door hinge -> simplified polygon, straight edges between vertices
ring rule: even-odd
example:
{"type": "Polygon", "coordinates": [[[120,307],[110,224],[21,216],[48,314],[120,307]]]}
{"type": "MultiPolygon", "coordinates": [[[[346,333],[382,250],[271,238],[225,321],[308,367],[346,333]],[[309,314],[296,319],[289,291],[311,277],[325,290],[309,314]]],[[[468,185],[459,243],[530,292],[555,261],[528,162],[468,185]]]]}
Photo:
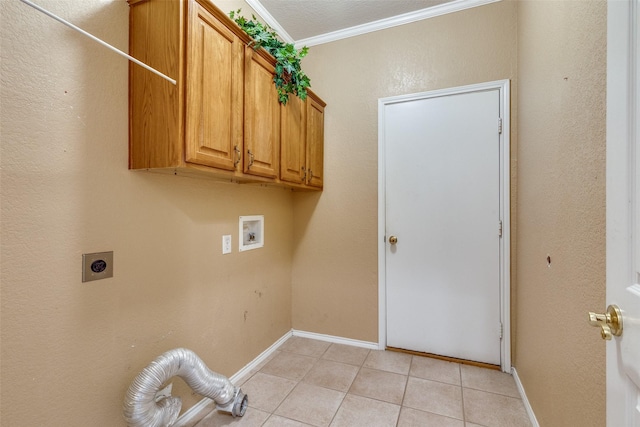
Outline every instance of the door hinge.
{"type": "Polygon", "coordinates": [[[503,235],[503,223],[501,219],[499,222],[499,228],[498,233],[499,231],[499,237],[501,238],[503,235]]]}
{"type": "Polygon", "coordinates": [[[502,134],[503,130],[503,122],[502,118],[498,118],[498,133],[501,134],[502,134]]]}
{"type": "Polygon", "coordinates": [[[502,341],[503,337],[503,325],[504,324],[500,323],[499,330],[499,337],[502,341]]]}

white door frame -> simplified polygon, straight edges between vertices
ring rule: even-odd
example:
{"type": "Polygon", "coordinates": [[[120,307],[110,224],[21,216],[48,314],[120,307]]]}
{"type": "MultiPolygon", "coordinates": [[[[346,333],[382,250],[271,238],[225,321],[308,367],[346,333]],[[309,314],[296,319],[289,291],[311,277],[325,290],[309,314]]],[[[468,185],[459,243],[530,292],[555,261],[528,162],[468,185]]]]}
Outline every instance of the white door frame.
{"type": "MultiPolygon", "coordinates": [[[[625,302],[619,300],[621,294],[616,292],[615,286],[630,283],[634,278],[627,277],[634,271],[633,260],[628,254],[638,248],[627,247],[633,242],[630,237],[639,225],[632,216],[631,204],[636,202],[636,210],[638,205],[635,177],[639,173],[636,167],[639,126],[640,100],[637,95],[640,82],[640,43],[638,10],[640,1],[636,0],[608,1],[607,20],[607,133],[606,137],[607,185],[606,191],[607,243],[607,304],[619,304],[624,311],[625,302]],[[621,262],[625,267],[619,268],[621,262]]],[[[631,401],[634,387],[629,379],[626,385],[623,380],[624,374],[621,367],[619,338],[607,343],[606,356],[606,387],[607,426],[638,426],[629,418],[637,402],[631,401]]]]}
{"type": "Polygon", "coordinates": [[[502,239],[500,239],[500,319],[503,326],[501,345],[501,371],[511,373],[510,293],[510,169],[510,80],[500,80],[491,82],[378,99],[378,106],[378,286],[379,320],[378,349],[385,349],[387,340],[386,330],[386,209],[385,184],[386,180],[385,169],[385,105],[401,102],[498,89],[500,94],[500,114],[502,121],[502,132],[500,136],[500,217],[502,221],[502,239]]]}

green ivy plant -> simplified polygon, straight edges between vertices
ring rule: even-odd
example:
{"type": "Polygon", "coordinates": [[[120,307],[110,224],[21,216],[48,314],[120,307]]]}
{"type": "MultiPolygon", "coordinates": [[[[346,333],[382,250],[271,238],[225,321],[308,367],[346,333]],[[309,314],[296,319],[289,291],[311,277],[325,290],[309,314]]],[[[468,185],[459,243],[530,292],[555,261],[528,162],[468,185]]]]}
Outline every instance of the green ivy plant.
{"type": "Polygon", "coordinates": [[[238,26],[253,39],[251,46],[256,50],[263,48],[276,59],[274,82],[276,86],[278,93],[279,102],[283,104],[287,103],[290,94],[297,95],[301,100],[305,100],[307,96],[307,90],[310,86],[310,78],[301,70],[301,59],[307,55],[308,49],[306,46],[298,51],[293,44],[285,43],[278,39],[277,35],[274,30],[267,25],[257,21],[256,17],[252,16],[253,20],[248,20],[240,15],[241,9],[229,13],[230,18],[235,21],[238,26]]]}

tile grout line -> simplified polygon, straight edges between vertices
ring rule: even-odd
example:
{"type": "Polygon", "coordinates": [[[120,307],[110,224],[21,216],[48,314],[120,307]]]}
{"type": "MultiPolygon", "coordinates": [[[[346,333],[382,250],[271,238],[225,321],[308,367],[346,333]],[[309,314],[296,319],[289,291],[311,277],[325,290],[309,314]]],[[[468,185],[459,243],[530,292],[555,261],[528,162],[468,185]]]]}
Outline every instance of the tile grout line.
{"type": "MultiPolygon", "coordinates": [[[[322,353],[320,356],[316,356],[308,355],[297,353],[293,351],[287,351],[287,352],[298,355],[303,356],[307,356],[316,360],[313,363],[310,368],[301,379],[296,381],[296,385],[292,389],[283,399],[277,407],[270,414],[265,423],[274,415],[279,416],[275,414],[277,410],[298,386],[299,384],[304,382],[304,378],[310,373],[315,365],[321,360],[326,360],[322,358],[333,344],[332,342],[322,353]]],[[[345,393],[330,421],[329,422],[328,427],[333,422],[345,399],[348,393],[348,389],[345,393]]],[[[327,390],[336,391],[341,392],[338,390],[336,390],[326,387],[315,385],[316,387],[323,388],[327,390]]],[[[282,417],[284,418],[304,424],[306,423],[287,417],[282,417]]],[[[364,362],[363,360],[362,365],[357,368],[359,373],[364,362]]]]}
{"type": "Polygon", "coordinates": [[[462,416],[463,425],[466,426],[466,416],[465,412],[464,395],[464,390],[462,378],[462,366],[460,363],[458,366],[459,371],[461,396],[462,416]]]}
{"type": "Polygon", "coordinates": [[[342,406],[343,405],[347,395],[349,394],[348,391],[344,393],[344,395],[330,421],[329,422],[328,426],[331,426],[342,406]]]}
{"type": "MultiPolygon", "coordinates": [[[[331,418],[328,423],[327,426],[328,427],[332,424],[340,409],[347,395],[347,392],[345,392],[336,410],[331,418]]],[[[322,359],[322,356],[324,356],[332,345],[334,344],[332,342],[322,353],[318,358],[314,364],[305,376],[309,374],[317,362],[322,359]]],[[[338,391],[329,388],[316,385],[318,387],[319,387],[334,391],[338,391]]]]}
{"type": "MultiPolygon", "coordinates": [[[[358,367],[358,372],[357,370],[356,374],[351,382],[340,403],[330,422],[329,421],[329,426],[331,426],[342,406],[343,405],[347,395],[349,395],[349,391],[355,380],[360,372],[371,350],[369,350],[364,358],[358,367]]],[[[333,344],[331,344],[323,354],[324,355],[333,344]]],[[[341,363],[339,362],[335,361],[337,362],[335,363],[341,363]]],[[[354,366],[356,365],[352,365],[350,366],[354,366]]]]}
{"type": "Polygon", "coordinates": [[[481,389],[473,387],[464,387],[463,385],[463,389],[466,389],[490,394],[509,398],[522,401],[522,398],[520,397],[513,396],[498,392],[481,389]]]}
{"type": "Polygon", "coordinates": [[[400,408],[396,422],[396,427],[398,426],[402,409],[404,406],[406,395],[407,392],[409,379],[411,375],[411,369],[413,365],[414,361],[414,356],[412,355],[407,374],[403,393],[400,405],[400,408]]]}
{"type": "MultiPolygon", "coordinates": [[[[302,381],[302,380],[311,370],[317,361],[313,362],[310,368],[299,380],[295,380],[296,384],[292,388],[284,397],[276,407],[270,412],[269,416],[262,425],[267,424],[265,423],[275,415],[278,416],[280,415],[275,414],[280,407],[294,391],[302,381]]],[[[282,350],[284,352],[301,356],[305,356],[298,353],[282,350]]],[[[289,418],[289,417],[282,416],[283,418],[302,423],[301,421],[289,418]]],[[[281,378],[289,379],[291,378],[281,377],[277,375],[272,375],[281,378]]],[[[258,371],[261,372],[262,368],[258,371]]]]}
{"type": "MultiPolygon", "coordinates": [[[[315,360],[311,365],[308,371],[298,380],[296,384],[291,391],[282,401],[278,407],[279,408],[285,401],[294,390],[302,383],[303,383],[304,378],[312,371],[314,366],[317,364],[320,359],[319,357],[309,356],[308,357],[314,358],[315,360]]],[[[307,355],[302,354],[294,352],[290,353],[302,356],[307,356],[307,355]]],[[[308,424],[305,422],[303,422],[299,420],[293,420],[304,424],[308,424]]],[[[322,354],[326,353],[326,348],[325,350],[322,354]]],[[[292,418],[284,417],[290,419],[292,418]]],[[[275,409],[274,412],[275,414],[275,409]]]]}

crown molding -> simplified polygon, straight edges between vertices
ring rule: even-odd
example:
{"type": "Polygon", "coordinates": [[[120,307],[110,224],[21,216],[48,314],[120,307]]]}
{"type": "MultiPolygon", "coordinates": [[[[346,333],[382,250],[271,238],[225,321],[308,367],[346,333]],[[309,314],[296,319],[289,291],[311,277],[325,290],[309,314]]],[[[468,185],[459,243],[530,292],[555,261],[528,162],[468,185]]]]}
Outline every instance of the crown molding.
{"type": "Polygon", "coordinates": [[[284,42],[289,43],[295,44],[295,41],[279,23],[268,11],[261,3],[259,0],[245,0],[250,7],[261,17],[263,21],[273,29],[284,42]]]}
{"type": "Polygon", "coordinates": [[[436,6],[383,19],[369,23],[356,26],[296,41],[295,44],[296,48],[318,45],[364,34],[410,23],[451,13],[496,2],[503,0],[454,0],[454,1],[436,6]]]}
{"type": "Polygon", "coordinates": [[[435,6],[391,17],[320,35],[298,40],[294,40],[273,16],[269,12],[262,4],[259,0],[246,0],[247,4],[259,15],[261,19],[275,31],[282,40],[288,43],[293,43],[297,49],[306,46],[314,46],[385,29],[464,10],[496,2],[503,0],[454,0],[450,2],[435,6]]]}

